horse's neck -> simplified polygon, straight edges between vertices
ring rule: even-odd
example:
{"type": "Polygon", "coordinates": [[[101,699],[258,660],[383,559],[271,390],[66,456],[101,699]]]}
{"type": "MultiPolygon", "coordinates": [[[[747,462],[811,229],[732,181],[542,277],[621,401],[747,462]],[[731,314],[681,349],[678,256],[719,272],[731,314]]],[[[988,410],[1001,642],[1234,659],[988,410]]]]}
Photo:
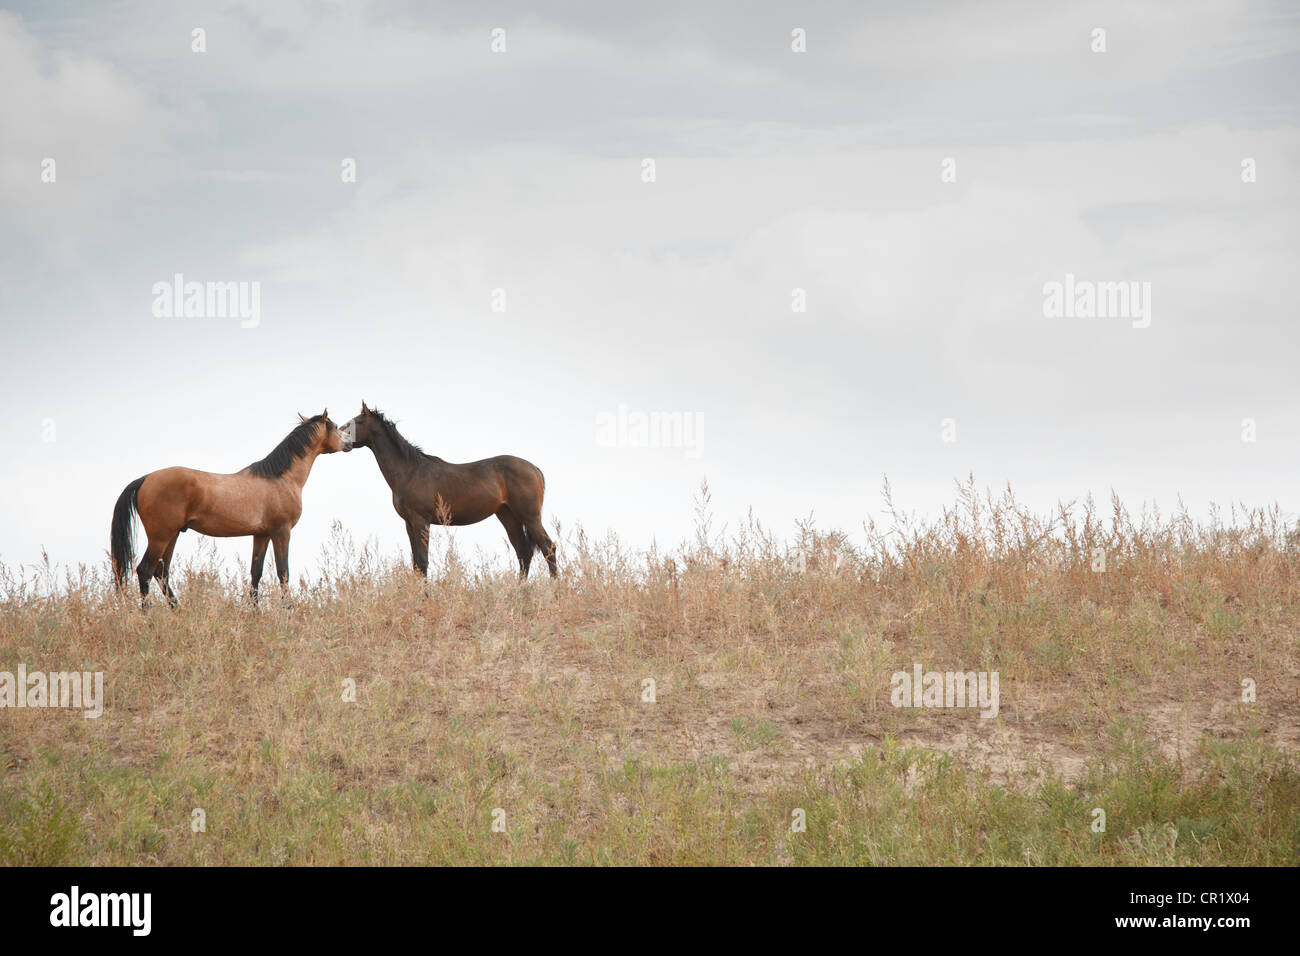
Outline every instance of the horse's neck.
{"type": "Polygon", "coordinates": [[[282,477],[292,483],[300,490],[304,487],[314,463],[320,452],[319,445],[314,445],[302,456],[294,460],[292,464],[282,477]]]}
{"type": "Polygon", "coordinates": [[[398,440],[391,436],[383,429],[379,429],[376,434],[376,438],[370,442],[370,446],[382,473],[390,487],[396,487],[396,483],[408,477],[412,468],[403,449],[398,446],[398,440]]]}

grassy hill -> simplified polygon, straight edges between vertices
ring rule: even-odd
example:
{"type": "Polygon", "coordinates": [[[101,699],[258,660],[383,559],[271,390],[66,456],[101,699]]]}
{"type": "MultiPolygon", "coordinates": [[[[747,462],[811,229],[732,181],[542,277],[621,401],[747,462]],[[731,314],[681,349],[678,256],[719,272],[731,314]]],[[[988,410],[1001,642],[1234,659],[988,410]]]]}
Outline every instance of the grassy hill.
{"type": "Polygon", "coordinates": [[[254,607],[243,584],[201,556],[176,572],[179,609],[116,594],[99,568],[33,581],[12,568],[0,572],[0,670],[104,671],[104,715],[44,708],[0,709],[0,864],[608,863],[613,864],[1300,864],[1300,542],[1274,511],[1237,511],[1207,522],[1075,505],[1046,516],[967,490],[941,520],[868,527],[865,547],[807,526],[793,543],[777,543],[754,521],[727,535],[713,533],[704,503],[696,540],[670,553],[635,553],[575,533],[562,540],[559,582],[467,566],[437,531],[429,582],[404,569],[405,556],[376,557],[337,532],[320,580],[283,596],[273,584],[254,607]],[[891,706],[891,674],[922,670],[998,672],[1000,712],[891,706]]]}

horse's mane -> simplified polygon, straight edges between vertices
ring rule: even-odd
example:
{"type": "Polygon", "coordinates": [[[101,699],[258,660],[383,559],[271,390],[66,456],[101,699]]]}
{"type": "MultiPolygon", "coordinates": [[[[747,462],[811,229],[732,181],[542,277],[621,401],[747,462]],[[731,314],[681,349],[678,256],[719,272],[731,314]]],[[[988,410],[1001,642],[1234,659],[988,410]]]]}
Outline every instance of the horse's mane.
{"type": "Polygon", "coordinates": [[[436,456],[432,456],[423,451],[420,447],[407,439],[399,432],[394,422],[378,409],[371,408],[367,409],[377,420],[407,462],[413,465],[417,465],[430,461],[441,461],[436,456]]]}
{"type": "Polygon", "coordinates": [[[253,475],[268,478],[277,478],[283,475],[302,454],[311,446],[315,432],[315,426],[324,421],[324,415],[320,414],[301,422],[264,458],[248,466],[246,470],[250,471],[253,475]]]}

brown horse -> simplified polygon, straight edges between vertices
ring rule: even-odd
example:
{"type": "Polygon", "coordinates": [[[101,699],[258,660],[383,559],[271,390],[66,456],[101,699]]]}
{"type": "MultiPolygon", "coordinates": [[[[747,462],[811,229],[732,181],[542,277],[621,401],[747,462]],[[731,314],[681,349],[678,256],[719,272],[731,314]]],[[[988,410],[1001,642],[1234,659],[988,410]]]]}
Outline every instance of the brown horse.
{"type": "Polygon", "coordinates": [[[345,451],[355,447],[370,447],[391,490],[394,508],[406,523],[415,570],[427,576],[429,527],[431,523],[460,526],[477,523],[495,514],[503,525],[519,560],[520,577],[526,579],[535,549],[541,549],[553,578],[559,575],[554,543],[540,522],[545,485],[543,474],[534,464],[514,456],[504,455],[465,464],[451,463],[425,453],[401,435],[394,424],[379,411],[368,408],[363,401],[360,415],[340,426],[345,451]]]}
{"type": "Polygon", "coordinates": [[[214,537],[253,536],[252,593],[256,597],[268,543],[273,544],[277,574],[282,585],[288,583],[288,549],[290,532],[301,516],[303,488],[317,455],[345,450],[341,434],[326,412],[308,419],[300,415],[300,424],[266,457],[233,474],[216,474],[180,467],[171,467],[152,472],[130,483],[121,494],[114,509],[110,536],[113,571],[121,587],[126,587],[133,550],[133,514],[138,514],[148,537],[148,545],[137,569],[142,600],[148,594],[150,577],[156,578],[173,606],[177,602],[168,581],[169,566],[179,533],[192,529],[214,537]]]}

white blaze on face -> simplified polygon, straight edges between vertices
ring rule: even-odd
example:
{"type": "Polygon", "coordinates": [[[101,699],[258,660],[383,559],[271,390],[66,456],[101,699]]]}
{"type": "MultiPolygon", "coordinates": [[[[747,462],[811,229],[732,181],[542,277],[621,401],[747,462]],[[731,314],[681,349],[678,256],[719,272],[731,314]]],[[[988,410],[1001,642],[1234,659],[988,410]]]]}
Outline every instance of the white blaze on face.
{"type": "Polygon", "coordinates": [[[342,439],[343,451],[346,452],[351,450],[355,441],[356,425],[355,418],[347,422],[339,428],[340,434],[342,439]]]}

